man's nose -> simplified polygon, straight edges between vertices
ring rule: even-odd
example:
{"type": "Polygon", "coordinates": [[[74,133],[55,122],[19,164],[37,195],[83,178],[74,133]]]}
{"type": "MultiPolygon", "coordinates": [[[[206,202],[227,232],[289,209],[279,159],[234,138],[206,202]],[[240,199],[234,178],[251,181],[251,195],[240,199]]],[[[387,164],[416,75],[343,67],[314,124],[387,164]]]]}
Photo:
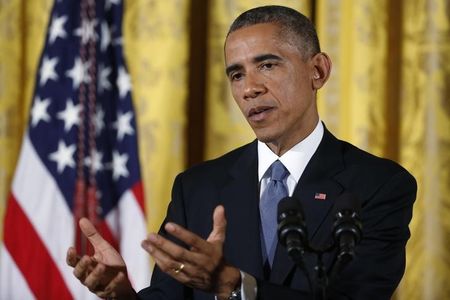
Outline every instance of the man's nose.
{"type": "Polygon", "coordinates": [[[267,89],[262,79],[252,74],[247,74],[245,80],[244,95],[244,99],[249,100],[247,99],[255,98],[267,92],[267,89]]]}

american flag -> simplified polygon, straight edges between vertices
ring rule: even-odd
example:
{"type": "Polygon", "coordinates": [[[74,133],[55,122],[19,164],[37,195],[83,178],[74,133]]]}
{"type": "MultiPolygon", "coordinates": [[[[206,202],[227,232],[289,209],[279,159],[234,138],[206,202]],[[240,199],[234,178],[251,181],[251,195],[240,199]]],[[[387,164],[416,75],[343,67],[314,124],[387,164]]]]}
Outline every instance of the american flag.
{"type": "Polygon", "coordinates": [[[123,3],[119,0],[58,0],[53,4],[45,44],[38,68],[28,127],[25,133],[7,205],[4,224],[4,242],[0,251],[0,299],[96,299],[72,274],[72,269],[65,264],[66,250],[76,242],[76,219],[85,213],[96,222],[96,226],[105,238],[118,248],[127,263],[129,276],[137,290],[149,284],[150,270],[149,256],[140,248],[140,241],[146,237],[146,222],[137,146],[136,121],[131,99],[131,81],[124,61],[122,42],[122,19],[123,3]],[[76,192],[82,196],[80,204],[74,200],[76,192]],[[86,190],[76,188],[78,179],[78,186],[86,185],[86,190]]]}
{"type": "Polygon", "coordinates": [[[324,193],[315,193],[314,199],[317,200],[326,200],[326,194],[324,193]]]}

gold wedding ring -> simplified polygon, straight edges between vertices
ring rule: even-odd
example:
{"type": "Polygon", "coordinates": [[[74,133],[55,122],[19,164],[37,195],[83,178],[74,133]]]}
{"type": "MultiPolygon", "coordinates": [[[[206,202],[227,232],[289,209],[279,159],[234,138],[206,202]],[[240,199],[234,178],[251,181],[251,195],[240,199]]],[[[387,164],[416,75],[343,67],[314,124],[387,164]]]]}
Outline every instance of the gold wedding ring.
{"type": "Polygon", "coordinates": [[[181,264],[177,267],[179,268],[174,269],[174,273],[177,274],[183,270],[185,266],[183,263],[179,263],[181,264]]]}

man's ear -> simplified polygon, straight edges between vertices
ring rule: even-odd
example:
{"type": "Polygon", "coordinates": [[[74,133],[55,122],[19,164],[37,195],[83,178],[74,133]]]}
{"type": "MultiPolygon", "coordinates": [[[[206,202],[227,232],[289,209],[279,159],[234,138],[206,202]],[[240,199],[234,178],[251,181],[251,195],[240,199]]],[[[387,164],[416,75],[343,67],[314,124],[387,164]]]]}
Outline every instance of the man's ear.
{"type": "Polygon", "coordinates": [[[312,81],[313,89],[317,90],[321,88],[327,81],[329,77],[331,71],[332,63],[330,57],[325,53],[322,52],[317,54],[311,58],[312,74],[312,81]]]}

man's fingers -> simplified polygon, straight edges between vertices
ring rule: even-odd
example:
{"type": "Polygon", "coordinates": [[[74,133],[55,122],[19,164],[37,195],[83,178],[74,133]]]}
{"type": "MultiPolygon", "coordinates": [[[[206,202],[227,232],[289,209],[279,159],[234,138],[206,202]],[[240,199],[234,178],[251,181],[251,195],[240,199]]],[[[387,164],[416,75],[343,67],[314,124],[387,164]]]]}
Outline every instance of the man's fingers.
{"type": "Polygon", "coordinates": [[[83,283],[91,292],[95,292],[99,290],[103,290],[103,284],[101,284],[101,281],[103,277],[104,279],[105,269],[105,265],[101,264],[97,264],[93,270],[86,277],[83,283]]]}
{"type": "Polygon", "coordinates": [[[179,261],[192,263],[193,264],[201,264],[204,259],[204,255],[197,253],[192,252],[160,236],[155,234],[151,234],[148,239],[144,240],[141,245],[147,252],[152,255],[155,260],[159,260],[162,265],[165,269],[170,270],[170,268],[175,268],[179,265],[179,261]]]}
{"type": "Polygon", "coordinates": [[[174,261],[174,258],[173,258],[166,252],[162,250],[159,246],[160,244],[156,245],[149,239],[143,241],[141,245],[144,250],[148,251],[152,256],[155,262],[163,272],[168,273],[169,273],[177,268],[181,264],[179,263],[174,261]]]}
{"type": "Polygon", "coordinates": [[[204,258],[202,254],[197,252],[192,252],[181,246],[159,235],[155,234],[150,234],[147,240],[143,242],[148,242],[147,246],[148,245],[154,249],[162,251],[173,259],[177,261],[186,261],[195,264],[201,263],[204,258]]]}
{"type": "MultiPolygon", "coordinates": [[[[110,293],[116,289],[116,285],[117,286],[123,281],[128,280],[123,272],[119,272],[104,289],[106,293],[110,293]]],[[[118,295],[113,294],[110,296],[115,297],[118,295]]]]}
{"type": "Polygon", "coordinates": [[[164,227],[168,233],[175,237],[186,244],[197,249],[203,250],[207,248],[208,248],[208,243],[203,239],[197,235],[186,229],[174,223],[169,222],[164,227]]]}
{"type": "Polygon", "coordinates": [[[85,255],[79,261],[74,268],[73,273],[77,279],[78,278],[80,281],[84,282],[85,279],[94,268],[97,264],[97,262],[89,256],[85,255]]]}
{"type": "Polygon", "coordinates": [[[215,208],[213,215],[213,229],[209,236],[207,240],[208,242],[212,242],[217,241],[223,243],[225,240],[226,231],[226,227],[227,223],[225,215],[225,211],[224,206],[220,205],[215,208]]]}
{"type": "Polygon", "coordinates": [[[66,257],[66,262],[69,266],[74,267],[75,267],[77,263],[78,263],[81,258],[77,255],[76,249],[74,247],[70,247],[67,252],[66,257]]]}
{"type": "Polygon", "coordinates": [[[112,298],[117,297],[117,294],[115,293],[116,289],[123,281],[128,280],[123,272],[119,272],[106,286],[102,291],[100,291],[96,292],[96,295],[101,298],[112,298]]]}
{"type": "Polygon", "coordinates": [[[205,291],[212,291],[216,285],[215,277],[224,263],[222,245],[225,238],[226,222],[224,210],[223,206],[218,206],[215,210],[213,217],[214,225],[210,236],[211,240],[207,241],[195,234],[174,223],[167,223],[164,227],[169,234],[188,245],[190,249],[186,249],[171,241],[157,234],[150,234],[148,238],[142,242],[142,246],[153,258],[155,262],[162,271],[175,279],[185,285],[205,291]]]}

